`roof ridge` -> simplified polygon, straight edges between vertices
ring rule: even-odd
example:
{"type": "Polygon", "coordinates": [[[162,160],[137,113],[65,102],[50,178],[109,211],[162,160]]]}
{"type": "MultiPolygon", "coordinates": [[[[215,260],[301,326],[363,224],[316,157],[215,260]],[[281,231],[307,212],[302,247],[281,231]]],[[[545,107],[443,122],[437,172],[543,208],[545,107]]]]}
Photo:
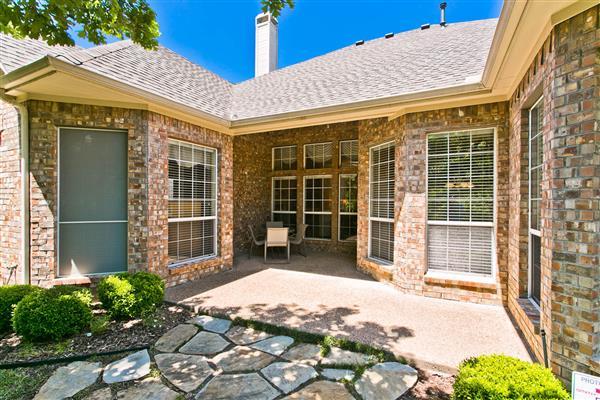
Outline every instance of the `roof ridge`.
{"type": "Polygon", "coordinates": [[[133,46],[133,42],[130,40],[123,40],[115,42],[101,45],[89,48],[82,48],[77,51],[65,54],[58,53],[54,56],[58,58],[61,57],[76,65],[81,65],[92,60],[94,60],[107,55],[112,54],[127,48],[133,46]]]}

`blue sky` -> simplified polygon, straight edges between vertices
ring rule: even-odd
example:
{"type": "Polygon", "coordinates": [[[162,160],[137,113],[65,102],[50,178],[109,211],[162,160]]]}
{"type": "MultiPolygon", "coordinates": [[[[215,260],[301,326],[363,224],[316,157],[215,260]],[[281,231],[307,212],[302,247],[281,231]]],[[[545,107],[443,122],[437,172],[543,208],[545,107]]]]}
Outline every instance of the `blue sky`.
{"type": "MultiPolygon", "coordinates": [[[[285,9],[279,19],[279,68],[287,66],[326,53],[363,39],[368,40],[382,36],[388,32],[398,32],[418,28],[422,23],[439,23],[439,1],[377,0],[296,0],[296,6],[293,10],[285,9]]],[[[157,14],[161,32],[160,43],[208,69],[233,82],[237,82],[254,77],[254,16],[260,12],[259,0],[148,0],[157,14]]],[[[447,19],[448,23],[498,17],[501,7],[501,0],[448,0],[447,19]]]]}

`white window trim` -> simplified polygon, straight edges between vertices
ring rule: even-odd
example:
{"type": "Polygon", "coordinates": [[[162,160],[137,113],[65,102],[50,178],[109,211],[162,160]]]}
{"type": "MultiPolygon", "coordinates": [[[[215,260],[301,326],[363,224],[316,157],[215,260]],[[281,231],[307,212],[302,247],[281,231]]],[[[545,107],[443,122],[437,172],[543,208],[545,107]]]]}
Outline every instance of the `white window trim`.
{"type": "MultiPolygon", "coordinates": [[[[354,212],[344,212],[340,211],[340,204],[341,200],[342,186],[341,182],[344,177],[354,177],[358,179],[358,175],[355,173],[350,173],[348,174],[340,174],[338,179],[338,236],[338,240],[344,242],[354,242],[353,240],[341,239],[341,219],[339,216],[344,215],[353,215],[358,217],[358,209],[354,212]]],[[[357,191],[358,189],[358,180],[357,181],[357,191]]],[[[357,207],[358,205],[358,198],[357,200],[357,207]]]]}
{"type": "Polygon", "coordinates": [[[168,138],[166,143],[173,142],[182,143],[186,145],[208,149],[214,151],[215,159],[215,215],[207,217],[174,218],[168,218],[168,223],[171,222],[199,221],[204,220],[214,220],[213,233],[213,246],[214,250],[213,254],[190,258],[188,259],[175,261],[168,264],[168,268],[176,268],[201,261],[217,258],[219,255],[218,241],[219,223],[219,165],[219,152],[217,148],[215,148],[178,139],[168,138]]]}
{"type": "MultiPolygon", "coordinates": [[[[275,153],[276,149],[292,148],[296,148],[296,163],[297,161],[297,145],[289,145],[285,146],[278,146],[272,147],[272,152],[271,150],[272,156],[272,168],[271,166],[272,171],[276,171],[275,166],[275,153]]],[[[285,170],[276,170],[279,171],[287,171],[285,170]]]]}
{"type": "MultiPolygon", "coordinates": [[[[342,167],[342,144],[345,143],[352,142],[356,142],[358,147],[358,139],[350,139],[348,140],[341,140],[339,143],[339,154],[338,165],[341,169],[342,167]]],[[[358,164],[358,159],[356,163],[351,163],[350,167],[357,166],[358,164]]],[[[342,168],[348,168],[348,166],[344,167],[342,168]]]]}
{"type": "Polygon", "coordinates": [[[297,216],[297,196],[296,199],[296,210],[292,211],[275,211],[274,208],[274,203],[275,199],[274,197],[275,191],[275,187],[274,182],[277,180],[296,180],[296,192],[297,190],[297,177],[295,176],[283,176],[279,177],[274,177],[272,178],[271,187],[271,220],[274,221],[274,218],[275,214],[296,214],[297,216]]]}
{"type": "MultiPolygon", "coordinates": [[[[323,174],[325,175],[308,175],[303,177],[302,202],[303,200],[303,224],[306,224],[306,214],[317,215],[332,215],[332,211],[328,212],[306,212],[306,183],[307,179],[324,178],[329,178],[332,182],[331,190],[333,191],[333,179],[332,175],[323,174]]],[[[320,238],[304,237],[308,240],[321,241],[331,241],[333,238],[320,238]]],[[[332,197],[331,202],[332,207],[334,202],[332,197]]],[[[333,228],[333,225],[330,227],[333,228]]]]}
{"type": "MultiPolygon", "coordinates": [[[[394,152],[395,150],[395,141],[391,140],[369,148],[369,155],[368,174],[369,178],[368,187],[368,212],[367,216],[368,226],[368,256],[367,258],[383,266],[390,266],[394,264],[395,258],[395,251],[392,251],[392,259],[391,261],[372,256],[371,247],[371,243],[372,239],[371,234],[371,221],[382,222],[392,222],[395,231],[395,218],[389,219],[390,218],[371,217],[370,211],[371,209],[371,179],[372,157],[372,151],[381,148],[389,146],[394,146],[394,152]]],[[[393,247],[395,250],[395,232],[393,234],[393,247]]],[[[394,199],[395,197],[395,181],[394,183],[394,199]]],[[[395,164],[394,166],[394,177],[395,175],[395,164]]]]}
{"type": "MultiPolygon", "coordinates": [[[[306,164],[307,155],[306,148],[308,146],[317,145],[321,145],[330,144],[332,147],[332,152],[333,150],[333,142],[329,141],[325,141],[327,142],[310,143],[304,144],[303,147],[303,164],[302,164],[304,169],[307,169],[306,164]]],[[[313,169],[315,170],[333,168],[333,153],[332,155],[332,166],[330,167],[313,168],[309,168],[309,169],[313,169]]]]}
{"type": "Polygon", "coordinates": [[[425,168],[425,183],[426,205],[428,209],[428,178],[429,164],[428,143],[429,137],[436,135],[444,135],[463,132],[467,131],[472,132],[493,129],[494,144],[493,155],[493,204],[492,223],[486,222],[446,221],[428,221],[428,211],[426,209],[425,250],[425,265],[427,269],[425,275],[434,277],[440,272],[458,277],[457,279],[468,282],[481,282],[483,277],[485,281],[496,282],[497,274],[497,247],[496,243],[497,215],[497,156],[498,148],[497,127],[484,127],[482,128],[466,129],[438,132],[434,132],[427,134],[425,146],[425,159],[426,163],[425,168]],[[488,276],[477,274],[461,272],[429,270],[428,251],[428,233],[430,224],[435,225],[462,226],[487,226],[492,228],[491,259],[492,257],[491,274],[488,276]]]}

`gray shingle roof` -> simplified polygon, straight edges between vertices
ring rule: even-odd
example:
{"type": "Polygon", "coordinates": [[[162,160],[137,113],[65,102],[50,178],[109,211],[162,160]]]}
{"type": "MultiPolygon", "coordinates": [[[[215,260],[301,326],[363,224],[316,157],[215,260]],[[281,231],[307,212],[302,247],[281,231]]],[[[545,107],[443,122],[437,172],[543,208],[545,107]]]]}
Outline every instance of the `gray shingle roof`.
{"type": "Polygon", "coordinates": [[[236,84],[231,83],[162,46],[155,52],[145,50],[129,41],[124,41],[89,49],[52,47],[38,40],[17,41],[5,35],[0,35],[1,66],[8,72],[49,54],[78,66],[218,117],[233,121],[300,111],[396,96],[410,93],[443,88],[479,81],[484,68],[496,25],[497,19],[451,24],[444,28],[433,26],[429,29],[402,32],[389,39],[381,38],[365,42],[362,46],[351,45],[324,55],[236,84]]]}

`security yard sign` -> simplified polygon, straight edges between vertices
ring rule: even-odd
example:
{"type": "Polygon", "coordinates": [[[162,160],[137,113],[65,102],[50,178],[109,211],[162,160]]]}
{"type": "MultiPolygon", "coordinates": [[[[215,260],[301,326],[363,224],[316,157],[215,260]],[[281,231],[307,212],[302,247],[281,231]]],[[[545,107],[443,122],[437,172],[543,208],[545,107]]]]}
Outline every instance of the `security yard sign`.
{"type": "Polygon", "coordinates": [[[600,400],[600,377],[590,375],[578,372],[573,372],[572,381],[572,394],[573,400],[600,400]]]}

